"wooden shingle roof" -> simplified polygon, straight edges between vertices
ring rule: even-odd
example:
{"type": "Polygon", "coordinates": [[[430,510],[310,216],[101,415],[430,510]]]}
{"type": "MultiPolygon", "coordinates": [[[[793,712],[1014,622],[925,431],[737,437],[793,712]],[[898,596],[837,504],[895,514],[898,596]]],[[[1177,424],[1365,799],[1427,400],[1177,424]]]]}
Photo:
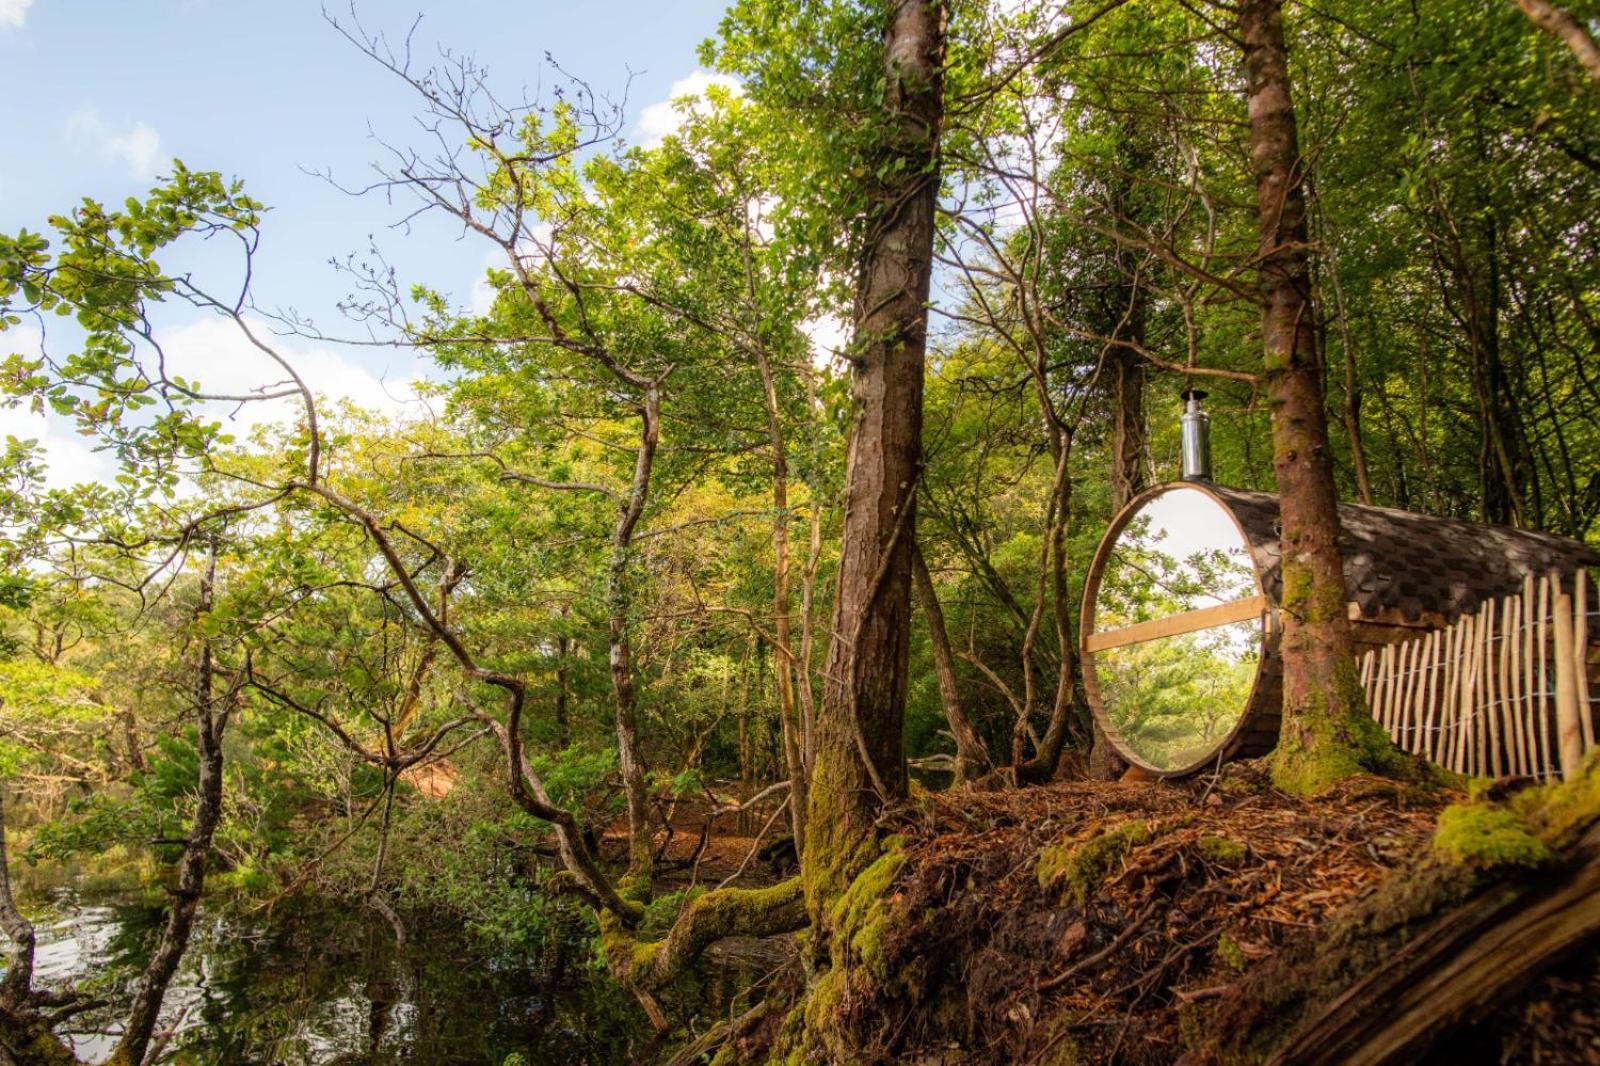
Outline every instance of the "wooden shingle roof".
{"type": "MultiPolygon", "coordinates": [[[[1339,508],[1343,532],[1344,569],[1349,600],[1358,604],[1364,617],[1373,617],[1387,609],[1399,610],[1410,622],[1437,615],[1451,622],[1485,602],[1520,590],[1524,576],[1556,569],[1568,575],[1580,567],[1600,567],[1600,552],[1581,543],[1550,534],[1426,515],[1395,509],[1343,503],[1339,508]]],[[[1274,494],[1206,485],[1235,513],[1248,539],[1266,594],[1276,603],[1281,595],[1281,556],[1278,497],[1274,494]]]]}

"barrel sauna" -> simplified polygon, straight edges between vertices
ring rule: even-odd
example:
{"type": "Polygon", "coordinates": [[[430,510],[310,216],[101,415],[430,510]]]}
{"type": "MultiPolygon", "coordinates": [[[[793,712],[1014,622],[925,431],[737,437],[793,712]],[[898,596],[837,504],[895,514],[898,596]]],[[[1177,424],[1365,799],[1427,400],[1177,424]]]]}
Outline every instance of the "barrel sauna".
{"type": "MultiPolygon", "coordinates": [[[[1109,740],[1126,760],[1162,777],[1190,774],[1230,758],[1264,755],[1276,745],[1281,711],[1281,663],[1277,648],[1277,615],[1281,583],[1278,497],[1191,480],[1158,486],[1139,495],[1116,516],[1094,556],[1084,590],[1080,630],[1086,692],[1092,710],[1109,740]]],[[[1475,612],[1481,604],[1520,591],[1526,575],[1600,566],[1600,553],[1580,543],[1552,535],[1369,506],[1342,505],[1344,569],[1357,655],[1375,646],[1403,643],[1475,612]]]]}

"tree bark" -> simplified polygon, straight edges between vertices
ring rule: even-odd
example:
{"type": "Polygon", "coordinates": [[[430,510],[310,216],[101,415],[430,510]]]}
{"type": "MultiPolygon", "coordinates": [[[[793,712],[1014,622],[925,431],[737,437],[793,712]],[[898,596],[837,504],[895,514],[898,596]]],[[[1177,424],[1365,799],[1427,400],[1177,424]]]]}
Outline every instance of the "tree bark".
{"type": "MultiPolygon", "coordinates": [[[[122,1035],[109,1061],[114,1066],[138,1066],[144,1061],[168,986],[187,948],[203,888],[213,837],[222,817],[223,767],[222,741],[229,713],[217,706],[212,641],[202,634],[195,684],[195,719],[198,753],[197,806],[180,862],[171,908],[157,946],[139,982],[122,1035]]],[[[199,629],[213,605],[216,553],[214,546],[202,581],[194,615],[199,629]]]]}
{"type": "Polygon", "coordinates": [[[1516,0],[1517,4],[1532,22],[1542,30],[1567,46],[1593,80],[1600,82],[1600,48],[1581,22],[1564,9],[1545,0],[1516,0]]]}
{"type": "MultiPolygon", "coordinates": [[[[1112,510],[1117,513],[1146,487],[1144,456],[1146,445],[1144,390],[1147,364],[1136,353],[1126,348],[1114,347],[1108,354],[1112,396],[1112,447],[1113,451],[1112,510]]],[[[1129,338],[1136,343],[1143,345],[1143,298],[1135,293],[1138,302],[1130,318],[1129,338]]]]}
{"type": "Polygon", "coordinates": [[[870,227],[860,255],[852,347],[855,411],[846,464],[845,507],[833,631],[817,728],[817,747],[803,865],[808,909],[819,932],[829,927],[829,908],[873,853],[877,815],[883,806],[903,798],[907,787],[903,731],[908,665],[916,490],[920,472],[924,364],[939,171],[938,148],[943,109],[944,8],[927,0],[895,0],[889,7],[884,43],[883,180],[871,189],[870,227]]]}
{"type": "Polygon", "coordinates": [[[1259,246],[1258,256],[1266,390],[1271,409],[1274,468],[1280,499],[1282,534],[1281,652],[1284,669],[1284,712],[1274,774],[1279,786],[1294,792],[1317,792],[1362,769],[1373,769],[1394,751],[1366,711],[1355,667],[1343,574],[1337,497],[1328,438],[1322,372],[1315,342],[1305,198],[1280,0],[1247,0],[1238,11],[1247,89],[1250,152],[1255,177],[1259,246]]]}
{"type": "Polygon", "coordinates": [[[653,381],[644,387],[641,408],[641,433],[629,494],[624,498],[613,530],[608,579],[608,627],[610,647],[610,669],[613,683],[620,773],[622,778],[629,828],[629,875],[648,880],[652,864],[652,836],[645,768],[639,744],[638,703],[633,671],[630,632],[631,595],[628,577],[633,536],[647,503],[655,456],[659,445],[661,422],[661,394],[659,385],[653,381]]]}
{"type": "Polygon", "coordinates": [[[960,696],[954,656],[937,593],[919,545],[916,545],[912,561],[915,592],[928,626],[936,675],[947,722],[956,746],[955,772],[954,779],[957,784],[980,777],[992,767],[992,759],[985,743],[974,727],[960,696]]]}

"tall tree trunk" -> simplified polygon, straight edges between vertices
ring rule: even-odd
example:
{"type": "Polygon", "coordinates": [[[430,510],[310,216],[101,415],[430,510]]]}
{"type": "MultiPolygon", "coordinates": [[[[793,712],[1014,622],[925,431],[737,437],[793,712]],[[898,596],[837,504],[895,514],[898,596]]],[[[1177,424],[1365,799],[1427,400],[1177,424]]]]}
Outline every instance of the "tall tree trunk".
{"type": "MultiPolygon", "coordinates": [[[[1146,372],[1145,361],[1131,350],[1115,346],[1108,354],[1112,396],[1112,447],[1113,451],[1112,512],[1118,512],[1146,487],[1145,468],[1146,437],[1144,391],[1146,372]]],[[[1130,339],[1143,345],[1143,299],[1137,296],[1136,319],[1130,317],[1130,327],[1137,323],[1137,336],[1130,328],[1130,339]]]]}
{"type": "Polygon", "coordinates": [[[629,876],[647,884],[652,870],[652,835],[645,767],[639,745],[638,702],[633,669],[630,633],[631,596],[628,570],[632,560],[632,539],[646,506],[661,429],[661,394],[658,382],[644,385],[641,409],[641,432],[632,481],[613,530],[607,588],[610,665],[614,694],[619,763],[629,826],[629,876]]]}
{"type": "Polygon", "coordinates": [[[919,545],[916,545],[912,561],[914,588],[928,626],[936,676],[946,717],[956,748],[954,780],[958,784],[981,776],[992,767],[992,759],[985,743],[974,727],[960,696],[954,656],[937,593],[919,545]]]}
{"type": "Polygon", "coordinates": [[[1250,150],[1256,184],[1266,390],[1272,412],[1274,467],[1280,498],[1282,535],[1281,652],[1284,670],[1284,717],[1274,768],[1275,781],[1286,790],[1313,794],[1362,769],[1376,769],[1394,755],[1386,737],[1367,712],[1355,667],[1342,566],[1337,498],[1327,431],[1322,372],[1316,353],[1305,203],[1280,0],[1247,0],[1238,10],[1247,88],[1250,150]]]}
{"type": "Polygon", "coordinates": [[[860,256],[852,347],[855,411],[846,464],[845,507],[833,631],[817,728],[817,747],[803,864],[808,909],[819,933],[830,928],[830,907],[875,850],[875,823],[881,807],[904,797],[907,785],[903,732],[908,666],[915,500],[920,472],[924,362],[939,174],[938,147],[943,108],[944,5],[926,0],[892,0],[885,37],[885,88],[882,123],[884,180],[872,188],[871,225],[860,256]]]}
{"type": "MultiPolygon", "coordinates": [[[[173,900],[158,944],[140,980],[122,1035],[109,1061],[112,1066],[138,1066],[144,1061],[168,986],[187,948],[202,892],[213,838],[222,815],[223,769],[222,743],[229,713],[216,697],[212,642],[202,634],[195,684],[195,719],[198,753],[197,806],[178,869],[178,877],[173,900]]],[[[195,609],[196,629],[200,628],[212,608],[217,554],[213,545],[195,609]]]]}
{"type": "Polygon", "coordinates": [[[791,637],[788,475],[786,446],[775,374],[766,351],[758,346],[755,354],[763,388],[773,466],[774,625],[777,657],[775,668],[785,761],[791,788],[788,802],[792,831],[797,849],[803,849],[807,784],[806,769],[803,756],[803,728],[797,712],[795,679],[798,662],[791,637]]]}

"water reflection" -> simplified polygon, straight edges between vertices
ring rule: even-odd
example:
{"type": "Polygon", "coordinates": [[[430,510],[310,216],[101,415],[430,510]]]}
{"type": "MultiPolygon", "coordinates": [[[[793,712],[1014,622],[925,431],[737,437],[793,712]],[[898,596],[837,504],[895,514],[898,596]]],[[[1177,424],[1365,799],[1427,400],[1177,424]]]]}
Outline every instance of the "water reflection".
{"type": "Polygon", "coordinates": [[[1248,602],[1258,591],[1248,547],[1234,520],[1216,500],[1202,490],[1180,486],[1150,498],[1118,536],[1095,594],[1095,639],[1102,643],[1093,656],[1102,707],[1126,749],[1146,764],[1164,770],[1185,770],[1204,760],[1240,721],[1253,686],[1262,640],[1258,606],[1248,602]],[[1190,612],[1209,610],[1210,614],[1185,617],[1190,612]]]}
{"type": "MultiPolygon", "coordinates": [[[[638,1033],[627,1002],[617,1003],[615,987],[592,978],[584,949],[552,951],[537,959],[489,955],[462,933],[410,923],[407,944],[398,947],[388,923],[364,909],[299,904],[252,916],[215,909],[203,911],[189,951],[168,995],[161,1028],[179,1030],[161,1061],[205,1066],[256,1063],[290,1064],[501,1063],[515,1052],[531,1063],[602,1063],[627,1061],[638,1033]]],[[[163,911],[142,902],[85,905],[67,897],[57,901],[58,919],[39,923],[38,980],[53,987],[70,980],[124,1005],[159,931],[163,911]]],[[[116,1041],[119,1014],[110,1012],[75,1017],[65,1033],[82,1058],[102,1062],[116,1041]]]]}

